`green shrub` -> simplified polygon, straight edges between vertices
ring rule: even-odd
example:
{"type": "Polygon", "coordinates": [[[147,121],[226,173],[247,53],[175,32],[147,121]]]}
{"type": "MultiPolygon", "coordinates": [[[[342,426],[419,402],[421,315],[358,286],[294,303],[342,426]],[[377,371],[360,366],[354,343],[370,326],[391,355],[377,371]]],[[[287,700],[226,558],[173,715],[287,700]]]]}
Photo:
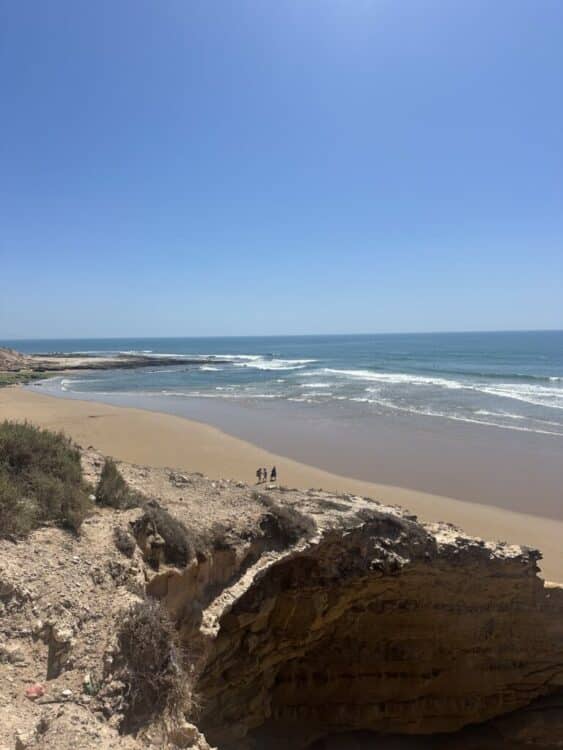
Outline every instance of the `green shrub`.
{"type": "Polygon", "coordinates": [[[124,731],[135,731],[152,718],[159,717],[165,712],[175,716],[189,708],[190,680],[183,666],[184,658],[179,644],[177,632],[163,607],[156,600],[146,599],[132,607],[121,621],[117,635],[119,679],[126,684],[126,698],[124,731]]]}
{"type": "Polygon", "coordinates": [[[65,435],[38,428],[30,424],[5,421],[0,424],[0,536],[23,536],[44,523],[51,522],[77,530],[90,507],[86,485],[83,479],[79,451],[65,435]]]}
{"type": "Polygon", "coordinates": [[[35,503],[29,498],[23,498],[21,492],[5,473],[0,473],[0,536],[4,537],[19,536],[24,536],[34,527],[37,510],[35,503]]]}
{"type": "Polygon", "coordinates": [[[197,546],[193,537],[183,523],[159,506],[154,501],[147,505],[145,514],[133,523],[133,531],[138,541],[142,536],[146,539],[149,534],[159,534],[164,541],[163,550],[164,561],[169,564],[184,567],[195,555],[197,546]]]}
{"type": "Polygon", "coordinates": [[[310,539],[315,533],[317,528],[314,519],[305,515],[290,505],[280,505],[267,495],[261,495],[259,499],[268,511],[261,523],[261,528],[270,539],[282,548],[294,545],[302,539],[310,539]]]}
{"type": "Polygon", "coordinates": [[[95,494],[96,500],[100,505],[108,506],[118,509],[125,509],[133,507],[139,504],[138,495],[131,491],[116,465],[114,461],[110,458],[106,458],[96,490],[95,494]]]}
{"type": "Polygon", "coordinates": [[[45,373],[38,372],[22,371],[11,372],[2,371],[0,374],[0,387],[13,385],[21,383],[25,384],[36,380],[46,378],[45,373]]]}

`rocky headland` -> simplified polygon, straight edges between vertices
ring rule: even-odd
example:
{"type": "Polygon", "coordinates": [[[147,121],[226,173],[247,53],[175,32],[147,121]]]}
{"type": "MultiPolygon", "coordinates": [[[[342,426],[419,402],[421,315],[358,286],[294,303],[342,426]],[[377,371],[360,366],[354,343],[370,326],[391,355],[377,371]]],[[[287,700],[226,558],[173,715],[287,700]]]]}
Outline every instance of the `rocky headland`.
{"type": "MultiPolygon", "coordinates": [[[[142,506],[122,510],[97,506],[76,535],[55,527],[38,528],[24,541],[0,539],[0,746],[1,750],[164,747],[273,748],[557,748],[563,746],[563,589],[538,577],[537,551],[475,539],[449,524],[426,524],[402,509],[357,496],[209,479],[203,475],[119,464],[130,491],[150,499],[142,506]],[[119,673],[118,628],[130,606],[149,597],[161,603],[174,625],[186,663],[184,672],[192,698],[186,717],[172,724],[152,719],[128,729],[123,714],[126,697],[119,673]],[[186,535],[180,546],[161,524],[162,514],[179,521],[186,535]]],[[[94,486],[105,460],[91,448],[82,455],[85,476],[94,486]]]]}
{"type": "Polygon", "coordinates": [[[102,356],[94,354],[50,353],[40,353],[31,355],[23,354],[13,349],[0,347],[0,375],[20,375],[20,381],[37,377],[43,377],[60,372],[66,372],[90,370],[131,369],[141,367],[158,367],[176,365],[200,365],[208,363],[219,364],[227,362],[218,357],[213,358],[180,356],[137,353],[120,353],[102,356]]]}

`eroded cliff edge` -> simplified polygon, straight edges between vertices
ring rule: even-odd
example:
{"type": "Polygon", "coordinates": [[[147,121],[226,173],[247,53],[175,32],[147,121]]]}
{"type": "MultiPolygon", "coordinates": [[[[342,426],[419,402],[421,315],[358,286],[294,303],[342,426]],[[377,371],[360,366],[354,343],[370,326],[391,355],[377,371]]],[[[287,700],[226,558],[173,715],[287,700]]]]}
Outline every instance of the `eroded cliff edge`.
{"type": "Polygon", "coordinates": [[[325,532],[320,538],[270,564],[218,614],[218,629],[199,687],[205,701],[202,725],[212,742],[228,742],[255,730],[304,744],[328,734],[354,730],[370,730],[383,733],[426,734],[453,731],[515,710],[563,685],[563,592],[545,589],[535,574],[535,554],[528,552],[507,552],[439,528],[431,530],[388,513],[375,511],[356,527],[325,532]]]}
{"type": "MultiPolygon", "coordinates": [[[[224,493],[219,519],[231,524],[230,547],[217,550],[180,571],[162,570],[149,582],[149,591],[161,598],[175,619],[187,644],[199,642],[203,654],[197,686],[203,710],[198,720],[209,741],[223,747],[306,747],[312,742],[340,733],[367,731],[384,735],[438,735],[516,712],[541,697],[557,695],[563,686],[563,589],[538,577],[538,551],[472,538],[449,524],[424,524],[401,508],[384,506],[371,499],[312,490],[305,492],[270,486],[258,492],[246,490],[245,514],[234,523],[229,508],[239,504],[241,488],[224,493]],[[300,527],[297,538],[283,540],[275,510],[284,509],[286,523],[300,527]]],[[[558,730],[549,729],[541,742],[559,742],[558,730]]],[[[192,504],[191,523],[199,524],[192,504]]]]}
{"type": "MultiPolygon", "coordinates": [[[[127,482],[185,524],[194,543],[186,562],[154,561],[143,508],[120,511],[100,507],[76,540],[57,528],[36,531],[28,544],[1,543],[0,578],[6,593],[1,635],[10,658],[0,659],[0,690],[6,709],[5,748],[89,747],[207,747],[201,734],[170,734],[164,744],[147,733],[121,735],[111,696],[103,701],[83,693],[86,675],[110,688],[115,684],[112,663],[115,629],[124,608],[145,593],[160,600],[174,621],[188,654],[199,709],[187,717],[218,748],[437,748],[558,748],[563,743],[563,589],[538,577],[539,552],[475,539],[448,524],[424,524],[401,508],[385,506],[370,498],[268,486],[260,488],[162,469],[120,465],[127,482]],[[49,669],[52,633],[63,625],[71,634],[64,663],[45,684],[49,695],[73,694],[60,705],[26,702],[20,681],[45,680],[49,669]],[[112,535],[116,524],[136,532],[136,551],[128,559],[115,550],[112,535]],[[12,743],[17,729],[20,745],[12,743]]],[[[104,459],[88,450],[83,458],[88,473],[94,480],[104,459]]]]}

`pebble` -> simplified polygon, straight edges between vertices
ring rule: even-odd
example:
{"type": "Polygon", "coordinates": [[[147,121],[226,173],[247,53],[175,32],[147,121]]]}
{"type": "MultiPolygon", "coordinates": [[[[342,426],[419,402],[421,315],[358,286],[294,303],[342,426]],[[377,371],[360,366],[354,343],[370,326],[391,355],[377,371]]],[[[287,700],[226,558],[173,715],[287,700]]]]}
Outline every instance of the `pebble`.
{"type": "Polygon", "coordinates": [[[34,700],[41,697],[45,694],[45,690],[44,686],[38,683],[35,683],[26,688],[25,693],[26,697],[31,700],[34,700]]]}

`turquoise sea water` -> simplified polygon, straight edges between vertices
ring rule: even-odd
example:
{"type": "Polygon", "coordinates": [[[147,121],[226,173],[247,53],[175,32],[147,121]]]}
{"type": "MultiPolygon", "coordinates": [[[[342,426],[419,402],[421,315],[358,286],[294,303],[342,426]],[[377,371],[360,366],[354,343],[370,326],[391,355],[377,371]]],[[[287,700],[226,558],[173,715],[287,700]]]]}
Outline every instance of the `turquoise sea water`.
{"type": "Polygon", "coordinates": [[[563,435],[563,331],[523,332],[227,338],[172,338],[15,341],[2,343],[28,353],[73,353],[102,354],[120,352],[141,352],[149,356],[166,354],[185,357],[186,364],[125,370],[85,373],[68,377],[59,377],[33,387],[63,395],[115,399],[121,395],[135,395],[137,402],[144,394],[174,401],[197,398],[230,401],[253,408],[271,402],[300,404],[308,410],[345,409],[347,415],[413,414],[551,435],[563,435]]]}

